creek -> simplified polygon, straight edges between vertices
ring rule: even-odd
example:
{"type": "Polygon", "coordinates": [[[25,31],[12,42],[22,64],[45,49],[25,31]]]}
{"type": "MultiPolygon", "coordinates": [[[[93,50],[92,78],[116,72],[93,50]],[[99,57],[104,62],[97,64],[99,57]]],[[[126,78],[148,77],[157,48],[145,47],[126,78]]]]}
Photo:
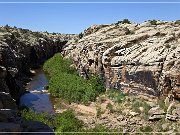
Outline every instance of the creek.
{"type": "Polygon", "coordinates": [[[44,69],[41,68],[33,70],[34,74],[31,81],[26,85],[26,90],[29,91],[25,94],[21,96],[20,100],[20,104],[21,106],[25,106],[35,111],[36,112],[46,112],[52,114],[54,113],[53,106],[50,97],[50,95],[46,89],[45,91],[45,86],[48,85],[48,80],[47,76],[43,70],[44,69]]]}

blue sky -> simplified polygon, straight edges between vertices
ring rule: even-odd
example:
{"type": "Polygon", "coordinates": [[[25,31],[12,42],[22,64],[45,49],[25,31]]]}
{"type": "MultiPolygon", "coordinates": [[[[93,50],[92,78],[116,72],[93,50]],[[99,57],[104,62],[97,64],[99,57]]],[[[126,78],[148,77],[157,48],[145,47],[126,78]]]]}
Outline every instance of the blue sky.
{"type": "MultiPolygon", "coordinates": [[[[103,24],[114,23],[125,18],[129,19],[130,21],[137,22],[142,22],[146,20],[150,20],[154,19],[171,21],[172,20],[180,20],[180,4],[139,4],[4,4],[0,3],[0,25],[5,25],[7,24],[11,26],[15,26],[30,29],[34,31],[43,31],[65,33],[79,33],[90,26],[94,24],[103,24]]],[[[24,0],[4,0],[6,2],[22,1],[24,0]]],[[[168,0],[159,0],[159,2],[168,2],[168,0]]],[[[100,2],[105,1],[109,1],[107,0],[97,0],[100,2]]],[[[128,0],[131,1],[143,1],[141,0],[128,0]]],[[[180,2],[180,0],[172,0],[176,2],[180,2]]],[[[37,0],[40,1],[51,1],[49,0],[37,0]]],[[[38,1],[36,0],[26,0],[29,1],[38,1]]],[[[113,0],[114,2],[121,0],[113,0]]],[[[96,0],[88,0],[91,1],[98,1],[96,0]]],[[[61,1],[59,0],[52,0],[55,1],[61,1]]],[[[78,1],[84,1],[82,0],[75,0],[78,1]]],[[[3,0],[0,0],[1,3],[3,0]]],[[[74,1],[70,0],[68,1],[74,1]]],[[[153,0],[156,1],[158,0],[153,0]]]]}

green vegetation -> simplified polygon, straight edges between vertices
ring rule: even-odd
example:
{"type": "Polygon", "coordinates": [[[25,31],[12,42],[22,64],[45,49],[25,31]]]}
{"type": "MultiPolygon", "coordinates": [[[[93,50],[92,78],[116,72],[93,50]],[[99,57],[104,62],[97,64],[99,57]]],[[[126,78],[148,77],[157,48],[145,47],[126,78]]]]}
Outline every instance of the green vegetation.
{"type": "Polygon", "coordinates": [[[175,23],[175,24],[179,24],[180,26],[180,20],[176,20],[175,23]]]}
{"type": "Polygon", "coordinates": [[[153,25],[157,25],[157,21],[155,20],[150,20],[150,24],[153,25]]]}
{"type": "Polygon", "coordinates": [[[131,23],[128,19],[124,19],[121,21],[119,21],[115,24],[121,24],[119,23],[126,24],[131,24],[131,23]]]}
{"type": "Polygon", "coordinates": [[[113,110],[113,105],[110,103],[108,103],[106,107],[111,113],[115,110],[113,110]]]}
{"type": "Polygon", "coordinates": [[[123,19],[122,24],[131,24],[131,22],[127,19],[123,19]]]}
{"type": "Polygon", "coordinates": [[[168,108],[165,104],[164,99],[164,98],[160,99],[159,99],[157,103],[158,103],[159,107],[161,108],[166,112],[168,108]]]}
{"type": "Polygon", "coordinates": [[[141,113],[140,107],[143,107],[145,115],[148,115],[148,112],[150,109],[151,108],[146,102],[137,100],[138,101],[133,102],[132,105],[132,110],[136,112],[141,113]]]}
{"type": "Polygon", "coordinates": [[[44,123],[51,127],[56,132],[62,132],[57,134],[63,134],[63,132],[82,132],[82,133],[87,132],[91,132],[91,134],[95,134],[97,132],[104,132],[104,133],[101,134],[107,134],[106,132],[117,132],[113,129],[109,129],[105,127],[101,126],[96,126],[95,128],[87,129],[83,129],[83,125],[82,121],[78,120],[75,116],[73,112],[70,110],[64,111],[63,113],[54,115],[50,115],[46,113],[38,113],[31,110],[29,110],[25,109],[21,111],[22,118],[26,121],[27,120],[39,121],[44,123]]]}
{"type": "Polygon", "coordinates": [[[125,94],[119,90],[110,90],[107,92],[108,98],[109,98],[115,102],[120,103],[121,103],[125,100],[125,96],[126,98],[127,94],[125,94]]]}
{"type": "Polygon", "coordinates": [[[63,113],[52,116],[46,113],[37,113],[31,110],[26,110],[26,109],[22,111],[22,116],[24,120],[29,120],[38,121],[42,122],[46,124],[52,128],[55,129],[56,132],[73,132],[77,131],[76,132],[81,130],[82,128],[82,121],[78,120],[75,116],[73,112],[69,110],[64,112],[63,113]]]}
{"type": "Polygon", "coordinates": [[[150,126],[146,126],[144,127],[140,127],[140,131],[143,132],[152,132],[153,130],[150,126]]]}
{"type": "Polygon", "coordinates": [[[112,133],[115,132],[122,132],[122,130],[120,127],[119,130],[111,129],[105,127],[100,125],[97,125],[96,127],[89,129],[83,131],[88,133],[85,134],[92,135],[96,135],[96,134],[100,135],[98,134],[103,135],[107,135],[108,134],[115,135],[119,134],[117,135],[121,135],[121,133],[112,133]]]}
{"type": "Polygon", "coordinates": [[[72,61],[68,59],[63,59],[63,58],[59,53],[57,54],[56,54],[44,64],[43,69],[47,72],[48,72],[50,77],[49,86],[49,91],[53,96],[64,99],[70,103],[72,102],[76,102],[78,103],[82,102],[86,104],[90,101],[95,101],[96,98],[100,93],[105,92],[105,87],[104,89],[103,83],[97,75],[91,76],[90,76],[88,80],[86,80],[78,75],[78,74],[74,68],[70,67],[71,64],[72,66],[72,61]]]}
{"type": "Polygon", "coordinates": [[[97,116],[97,118],[101,117],[102,113],[103,115],[103,112],[100,107],[97,107],[96,111],[97,110],[96,118],[97,116]]]}
{"type": "Polygon", "coordinates": [[[78,35],[78,36],[80,40],[83,36],[83,33],[82,32],[78,35]]]}

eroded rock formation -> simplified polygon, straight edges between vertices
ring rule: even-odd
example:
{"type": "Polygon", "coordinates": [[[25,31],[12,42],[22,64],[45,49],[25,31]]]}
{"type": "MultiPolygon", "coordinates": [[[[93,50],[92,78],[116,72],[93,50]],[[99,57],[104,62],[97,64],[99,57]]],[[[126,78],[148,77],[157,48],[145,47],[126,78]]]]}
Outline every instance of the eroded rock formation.
{"type": "MultiPolygon", "coordinates": [[[[0,27],[0,114],[4,114],[0,116],[0,131],[25,131],[22,123],[21,118],[17,119],[18,118],[17,114],[18,112],[16,103],[17,103],[20,97],[25,91],[24,87],[29,79],[27,74],[30,74],[30,68],[34,68],[39,66],[41,64],[46,60],[51,57],[57,52],[61,51],[62,48],[67,42],[70,38],[74,37],[74,35],[56,34],[50,34],[46,32],[33,32],[29,30],[25,29],[17,28],[12,28],[8,26],[0,27]],[[12,126],[12,129],[7,128],[12,126]]],[[[44,128],[43,124],[39,123],[38,122],[37,130],[33,127],[33,131],[40,131],[38,128],[44,128]]],[[[49,131],[53,131],[49,128],[45,127],[49,131]]]]}
{"type": "Polygon", "coordinates": [[[83,32],[81,40],[72,40],[68,42],[63,50],[63,55],[67,57],[71,57],[74,61],[76,68],[84,75],[88,73],[96,73],[100,75],[105,80],[105,84],[108,89],[120,89],[132,93],[140,95],[141,94],[151,95],[155,96],[172,94],[175,98],[180,99],[180,25],[174,22],[167,22],[157,21],[155,25],[148,21],[141,24],[127,24],[119,23],[107,25],[94,25],[83,32]]]}

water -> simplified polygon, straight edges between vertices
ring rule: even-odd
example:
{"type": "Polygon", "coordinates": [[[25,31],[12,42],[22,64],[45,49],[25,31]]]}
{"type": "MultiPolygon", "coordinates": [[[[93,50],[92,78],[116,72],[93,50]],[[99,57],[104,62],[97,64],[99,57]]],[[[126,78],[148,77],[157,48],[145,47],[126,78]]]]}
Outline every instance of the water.
{"type": "Polygon", "coordinates": [[[43,70],[41,69],[37,69],[39,70],[35,70],[35,75],[32,77],[32,81],[31,81],[27,84],[26,89],[30,92],[25,94],[20,98],[20,105],[23,105],[28,107],[37,112],[42,112],[53,113],[53,107],[50,98],[49,93],[43,88],[48,84],[48,80],[43,70]]]}

